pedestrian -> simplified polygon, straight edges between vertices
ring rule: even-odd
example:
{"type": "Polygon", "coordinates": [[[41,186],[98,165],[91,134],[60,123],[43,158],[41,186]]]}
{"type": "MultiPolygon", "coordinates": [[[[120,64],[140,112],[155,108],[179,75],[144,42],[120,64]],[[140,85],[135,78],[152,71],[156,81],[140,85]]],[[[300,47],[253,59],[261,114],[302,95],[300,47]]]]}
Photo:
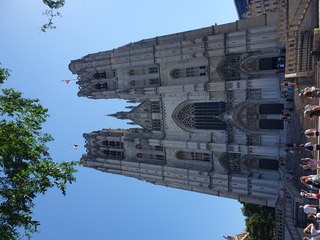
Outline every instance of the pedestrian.
{"type": "Polygon", "coordinates": [[[313,86],[311,87],[307,87],[300,91],[299,96],[309,98],[319,98],[320,96],[320,88],[316,88],[313,86]]]}
{"type": "MultiPolygon", "coordinates": [[[[311,235],[312,239],[313,240],[319,240],[320,238],[320,230],[318,230],[316,229],[314,224],[312,223],[308,225],[303,231],[306,235],[307,234],[311,235]]],[[[303,239],[307,239],[309,238],[305,238],[303,239]]]]}
{"type": "Polygon", "coordinates": [[[308,143],[300,145],[302,148],[303,146],[305,150],[308,151],[319,151],[320,149],[320,145],[311,143],[312,142],[308,142],[308,143]]]}
{"type": "Polygon", "coordinates": [[[318,193],[314,193],[311,191],[309,191],[309,192],[302,189],[301,188],[300,194],[301,196],[309,199],[315,199],[319,200],[320,198],[320,194],[318,193]]]}
{"type": "Polygon", "coordinates": [[[314,214],[311,213],[307,215],[307,218],[311,220],[316,221],[318,224],[320,220],[320,213],[314,214]]]}
{"type": "Polygon", "coordinates": [[[301,162],[300,167],[303,167],[301,168],[306,169],[315,170],[319,168],[318,163],[318,161],[314,159],[308,158],[302,158],[301,160],[302,164],[301,162]]]}
{"type": "Polygon", "coordinates": [[[308,176],[301,176],[300,179],[301,183],[306,186],[309,190],[319,190],[320,186],[320,182],[319,177],[318,175],[310,175],[308,176]]]}
{"type": "Polygon", "coordinates": [[[314,205],[306,204],[307,205],[302,205],[298,207],[302,209],[303,209],[304,213],[308,214],[312,213],[313,214],[317,214],[319,207],[318,205],[314,205]]]}
{"type": "Polygon", "coordinates": [[[304,134],[305,134],[306,137],[311,138],[315,138],[319,136],[319,131],[316,129],[306,129],[308,130],[301,132],[304,134]]]}
{"type": "Polygon", "coordinates": [[[310,120],[311,120],[315,117],[316,117],[320,116],[320,106],[316,106],[308,105],[305,107],[304,116],[310,120]]]}

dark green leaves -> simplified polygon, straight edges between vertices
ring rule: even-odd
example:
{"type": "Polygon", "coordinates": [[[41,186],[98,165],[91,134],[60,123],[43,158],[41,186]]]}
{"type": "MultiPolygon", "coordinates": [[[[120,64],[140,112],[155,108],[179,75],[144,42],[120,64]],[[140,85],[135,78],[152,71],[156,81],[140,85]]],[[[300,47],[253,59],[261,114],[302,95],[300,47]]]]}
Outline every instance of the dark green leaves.
{"type": "Polygon", "coordinates": [[[246,220],[246,229],[248,233],[249,231],[250,236],[250,240],[268,240],[275,239],[275,212],[274,208],[257,205],[248,203],[241,203],[243,204],[242,211],[243,215],[247,217],[246,220]]]}
{"type": "Polygon", "coordinates": [[[46,32],[46,30],[51,29],[55,29],[56,27],[53,22],[53,19],[57,17],[62,17],[61,13],[56,10],[64,6],[65,2],[65,0],[43,0],[43,3],[49,7],[49,9],[42,13],[48,18],[48,22],[43,25],[42,24],[41,30],[42,32],[46,32]]]}
{"type": "MultiPolygon", "coordinates": [[[[30,238],[33,233],[36,232],[39,222],[33,219],[32,212],[34,206],[33,201],[38,194],[43,194],[50,188],[57,187],[65,196],[66,192],[66,186],[76,180],[74,176],[75,171],[75,166],[79,164],[78,162],[66,162],[56,163],[51,158],[46,143],[53,140],[51,135],[42,132],[42,125],[48,116],[48,110],[41,105],[38,99],[31,99],[23,98],[22,93],[18,92],[13,89],[3,89],[0,95],[0,233],[1,239],[18,239],[24,236],[30,238]]],[[[6,79],[5,71],[2,69],[2,79],[6,79]]]]}

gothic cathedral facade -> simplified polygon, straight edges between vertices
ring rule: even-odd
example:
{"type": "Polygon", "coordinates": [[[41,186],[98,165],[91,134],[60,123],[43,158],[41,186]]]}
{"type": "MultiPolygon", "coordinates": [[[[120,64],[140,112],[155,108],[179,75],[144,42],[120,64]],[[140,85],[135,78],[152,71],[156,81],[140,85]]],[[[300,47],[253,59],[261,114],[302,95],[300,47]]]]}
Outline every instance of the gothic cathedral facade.
{"type": "Polygon", "coordinates": [[[284,143],[284,125],[280,116],[284,107],[280,86],[284,56],[277,41],[277,12],[255,18],[241,20],[231,23],[142,40],[112,50],[91,54],[70,63],[69,68],[71,72],[78,75],[79,96],[95,99],[108,99],[112,98],[125,99],[136,105],[127,112],[119,112],[111,115],[120,119],[128,119],[138,127],[126,129],[104,129],[84,134],[87,151],[82,158],[84,165],[101,171],[129,176],[155,184],[235,199],[241,201],[274,207],[278,198],[280,185],[279,160],[285,155],[280,146],[284,143]]]}

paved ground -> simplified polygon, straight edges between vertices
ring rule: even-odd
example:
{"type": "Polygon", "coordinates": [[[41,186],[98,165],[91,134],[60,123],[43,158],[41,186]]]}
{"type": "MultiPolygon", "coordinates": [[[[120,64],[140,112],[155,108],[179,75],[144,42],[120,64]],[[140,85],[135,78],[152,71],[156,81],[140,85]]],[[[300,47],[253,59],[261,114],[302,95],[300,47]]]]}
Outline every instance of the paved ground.
{"type": "MultiPolygon", "coordinates": [[[[289,105],[289,107],[294,106],[294,112],[292,122],[285,125],[285,129],[287,142],[292,142],[300,144],[303,144],[309,141],[302,133],[302,131],[311,128],[319,128],[318,119],[311,121],[308,120],[303,117],[303,107],[308,104],[319,105],[319,99],[314,99],[312,100],[299,97],[299,91],[294,91],[294,103],[284,103],[289,105]]],[[[288,152],[285,160],[285,164],[287,175],[293,174],[291,181],[295,187],[299,190],[303,187],[300,182],[300,177],[306,175],[315,174],[317,171],[304,170],[299,167],[301,157],[313,157],[319,159],[318,154],[303,151],[293,154],[288,152]]],[[[311,30],[319,27],[318,10],[318,0],[313,0],[311,3],[307,13],[299,28],[300,31],[311,30]]],[[[315,73],[313,77],[295,79],[297,86],[297,90],[303,89],[304,87],[311,86],[320,87],[320,79],[316,73],[316,66],[319,59],[317,57],[314,67],[315,73]]],[[[299,204],[296,204],[296,209],[295,211],[298,215],[296,225],[304,228],[308,222],[304,213],[298,209],[299,204]]],[[[289,10],[288,14],[289,16],[288,20],[289,24],[294,17],[300,1],[291,0],[293,1],[289,1],[289,10]]],[[[304,199],[306,204],[311,202],[309,200],[304,199]]],[[[312,140],[316,142],[318,140],[312,140]]],[[[316,203],[315,201],[310,203],[316,203]]]]}

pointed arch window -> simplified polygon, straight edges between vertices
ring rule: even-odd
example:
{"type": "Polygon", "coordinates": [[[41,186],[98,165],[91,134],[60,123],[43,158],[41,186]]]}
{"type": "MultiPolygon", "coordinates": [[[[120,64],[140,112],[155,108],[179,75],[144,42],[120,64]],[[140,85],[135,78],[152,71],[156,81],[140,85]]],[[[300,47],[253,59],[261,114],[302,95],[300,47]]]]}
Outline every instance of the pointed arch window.
{"type": "Polygon", "coordinates": [[[116,148],[121,148],[123,147],[123,143],[119,141],[115,141],[109,140],[111,141],[107,140],[103,140],[105,141],[102,141],[102,145],[107,146],[105,147],[116,148]]]}
{"type": "Polygon", "coordinates": [[[178,159],[185,160],[202,161],[206,162],[210,162],[211,158],[210,154],[209,153],[185,151],[178,151],[176,154],[176,158],[178,159]]]}
{"type": "Polygon", "coordinates": [[[116,76],[116,71],[112,69],[110,70],[109,70],[101,72],[97,72],[93,74],[93,78],[98,79],[103,79],[112,78],[116,76]]]}
{"type": "Polygon", "coordinates": [[[153,154],[141,153],[137,153],[136,156],[136,158],[140,159],[153,160],[165,160],[165,156],[161,154],[153,154]]]}
{"type": "Polygon", "coordinates": [[[220,163],[222,167],[231,172],[240,172],[243,170],[241,169],[243,156],[241,154],[235,153],[223,153],[219,158],[219,163],[220,163]]]}
{"type": "Polygon", "coordinates": [[[152,122],[152,130],[160,131],[161,129],[161,123],[160,119],[153,119],[152,122]]]}
{"type": "Polygon", "coordinates": [[[159,70],[158,66],[151,66],[153,67],[137,68],[131,69],[128,71],[128,75],[132,76],[137,75],[151,74],[155,74],[159,72],[159,70]]]}
{"type": "Polygon", "coordinates": [[[150,106],[151,108],[151,112],[154,113],[160,113],[160,102],[158,101],[153,101],[155,102],[151,102],[150,106]]]}
{"type": "Polygon", "coordinates": [[[223,60],[222,61],[218,66],[217,69],[217,73],[225,80],[237,80],[241,79],[242,71],[240,68],[240,63],[241,59],[240,55],[231,55],[233,56],[229,56],[223,60]]]}
{"type": "Polygon", "coordinates": [[[205,76],[207,75],[207,66],[201,66],[197,67],[193,67],[177,69],[173,69],[171,72],[171,77],[175,79],[182,78],[190,77],[205,76]]]}
{"type": "Polygon", "coordinates": [[[108,90],[108,85],[105,81],[104,83],[98,83],[94,85],[94,88],[98,90],[108,90]]]}
{"type": "Polygon", "coordinates": [[[106,150],[102,150],[102,154],[106,156],[107,158],[114,159],[123,159],[124,157],[123,152],[121,151],[106,150]]]}
{"type": "Polygon", "coordinates": [[[226,102],[201,102],[199,103],[195,103],[189,104],[181,109],[178,113],[177,116],[178,121],[184,125],[189,128],[195,129],[212,130],[224,130],[227,128],[227,124],[219,118],[219,115],[225,112],[226,106],[226,102]]]}

